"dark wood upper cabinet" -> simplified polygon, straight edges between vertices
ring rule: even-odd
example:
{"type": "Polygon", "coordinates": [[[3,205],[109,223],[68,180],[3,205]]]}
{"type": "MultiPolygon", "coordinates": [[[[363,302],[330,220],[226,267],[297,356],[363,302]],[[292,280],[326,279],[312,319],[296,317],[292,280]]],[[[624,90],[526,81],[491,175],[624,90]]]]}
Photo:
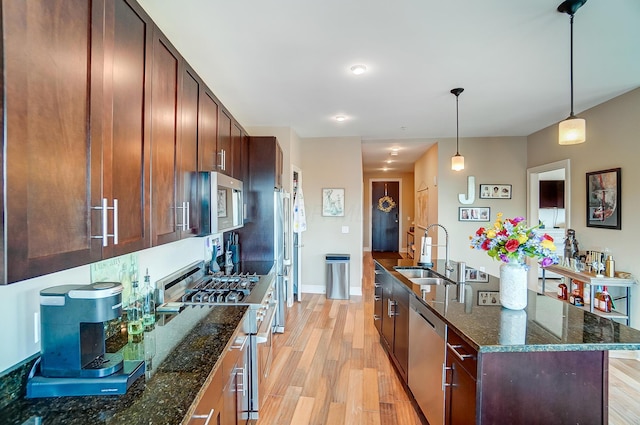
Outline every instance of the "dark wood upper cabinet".
{"type": "Polygon", "coordinates": [[[233,176],[233,163],[232,140],[232,119],[229,113],[222,108],[219,108],[218,123],[217,156],[218,171],[230,176],[233,176]]]}
{"type": "Polygon", "coordinates": [[[231,128],[231,173],[230,175],[235,178],[241,180],[243,179],[242,172],[241,160],[242,154],[242,141],[243,131],[237,122],[233,121],[231,128]]]}
{"type": "Polygon", "coordinates": [[[177,188],[178,176],[178,126],[180,114],[179,105],[179,89],[180,77],[179,73],[180,57],[177,51],[156,28],[153,41],[153,56],[151,78],[152,115],[151,120],[152,174],[152,245],[158,245],[174,241],[179,238],[176,207],[178,206],[177,188]]]}
{"type": "Polygon", "coordinates": [[[179,166],[178,175],[178,198],[179,204],[177,208],[178,216],[177,221],[181,237],[193,236],[199,234],[199,206],[197,189],[198,151],[200,108],[200,94],[202,85],[196,74],[183,61],[182,72],[180,140],[178,162],[179,166]]]}
{"type": "MultiPolygon", "coordinates": [[[[151,20],[135,1],[117,0],[106,4],[107,29],[105,40],[105,66],[104,103],[103,196],[109,200],[117,199],[118,203],[118,244],[109,244],[105,249],[104,257],[120,255],[150,247],[150,125],[151,110],[149,101],[150,81],[147,77],[151,67],[151,57],[145,52],[150,52],[153,26],[151,20]]],[[[99,233],[99,227],[94,226],[94,233],[99,233]]]]}
{"type": "Polygon", "coordinates": [[[216,171],[218,162],[217,148],[218,126],[218,115],[219,105],[217,100],[212,93],[202,88],[200,96],[200,111],[199,134],[199,171],[216,171]]]}
{"type": "Polygon", "coordinates": [[[38,2],[2,1],[3,66],[4,70],[3,135],[4,198],[3,241],[2,283],[12,282],[95,261],[101,258],[101,241],[92,238],[91,223],[93,216],[92,207],[100,195],[101,178],[94,178],[100,166],[102,133],[101,98],[92,95],[101,92],[103,80],[102,10],[85,0],[52,0],[38,2]]]}
{"type": "Polygon", "coordinates": [[[4,213],[0,225],[0,285],[90,263],[198,234],[199,201],[195,180],[197,171],[216,171],[247,179],[248,157],[242,147],[249,142],[241,127],[185,61],[135,0],[32,0],[0,2],[2,26],[1,54],[2,128],[0,156],[3,180],[0,199],[4,213]]]}

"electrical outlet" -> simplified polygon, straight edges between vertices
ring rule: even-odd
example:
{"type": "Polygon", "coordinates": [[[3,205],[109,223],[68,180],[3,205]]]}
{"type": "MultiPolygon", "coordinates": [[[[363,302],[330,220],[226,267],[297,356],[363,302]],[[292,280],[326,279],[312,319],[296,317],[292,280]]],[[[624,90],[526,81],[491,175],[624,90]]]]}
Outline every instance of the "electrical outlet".
{"type": "Polygon", "coordinates": [[[34,330],[34,343],[39,343],[40,339],[40,313],[38,312],[34,312],[34,324],[33,322],[34,330]]]}

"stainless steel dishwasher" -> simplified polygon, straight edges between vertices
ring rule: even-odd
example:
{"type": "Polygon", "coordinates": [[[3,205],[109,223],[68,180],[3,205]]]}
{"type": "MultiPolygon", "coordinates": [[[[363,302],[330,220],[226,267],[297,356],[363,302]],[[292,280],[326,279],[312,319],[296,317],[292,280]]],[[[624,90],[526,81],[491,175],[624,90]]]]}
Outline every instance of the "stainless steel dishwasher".
{"type": "Polygon", "coordinates": [[[408,385],[417,402],[430,425],[442,425],[444,421],[444,412],[445,406],[443,386],[443,370],[445,359],[445,346],[446,324],[416,298],[412,297],[410,302],[409,325],[408,385]]]}

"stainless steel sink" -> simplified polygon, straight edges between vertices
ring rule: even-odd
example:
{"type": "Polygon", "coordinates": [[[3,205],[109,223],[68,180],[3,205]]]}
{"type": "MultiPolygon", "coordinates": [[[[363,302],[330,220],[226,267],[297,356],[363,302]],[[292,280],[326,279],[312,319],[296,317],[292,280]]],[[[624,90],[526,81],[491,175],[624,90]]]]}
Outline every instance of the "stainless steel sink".
{"type": "Polygon", "coordinates": [[[396,268],[395,270],[404,276],[409,279],[418,278],[423,278],[432,277],[433,273],[430,270],[417,268],[396,268]]]}
{"type": "Polygon", "coordinates": [[[410,278],[409,280],[414,283],[420,285],[444,285],[451,282],[445,279],[437,277],[422,277],[420,278],[410,278]]]}

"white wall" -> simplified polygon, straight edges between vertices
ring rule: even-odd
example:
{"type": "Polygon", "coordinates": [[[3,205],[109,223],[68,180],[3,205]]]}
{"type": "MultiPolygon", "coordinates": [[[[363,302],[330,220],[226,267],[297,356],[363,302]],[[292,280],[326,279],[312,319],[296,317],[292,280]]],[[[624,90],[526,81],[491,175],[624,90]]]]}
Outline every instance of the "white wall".
{"type": "Polygon", "coordinates": [[[331,253],[347,253],[351,255],[350,266],[350,294],[355,295],[362,294],[362,263],[363,249],[362,245],[363,219],[362,203],[363,195],[363,180],[361,142],[360,137],[346,137],[344,138],[302,138],[301,150],[303,175],[303,187],[308,230],[304,234],[304,243],[302,263],[302,292],[322,293],[325,289],[325,255],[331,253]],[[345,217],[323,217],[321,207],[322,188],[345,188],[345,217]],[[342,233],[342,226],[347,226],[349,233],[342,233]]]}
{"type": "MultiPolygon", "coordinates": [[[[571,215],[570,219],[571,227],[576,230],[576,236],[581,250],[609,248],[616,261],[616,269],[633,273],[636,278],[640,277],[640,264],[637,259],[640,222],[637,218],[640,207],[640,167],[638,163],[640,156],[640,89],[636,89],[595,107],[577,114],[587,121],[587,140],[584,144],[569,146],[561,146],[557,144],[557,125],[552,125],[529,136],[527,146],[527,167],[534,167],[569,158],[571,162],[571,215]],[[622,168],[622,230],[612,230],[586,227],[586,173],[618,167],[622,168]]],[[[636,286],[632,291],[632,326],[640,329],[640,290],[636,286]]]]}
{"type": "MultiPolygon", "coordinates": [[[[34,313],[39,313],[39,291],[48,287],[69,284],[90,284],[90,266],[86,265],[0,287],[0,340],[4,344],[0,352],[0,372],[5,370],[40,351],[40,343],[35,341],[36,330],[39,326],[39,322],[34,326],[34,313]]],[[[191,238],[184,240],[152,248],[138,252],[138,260],[139,270],[149,269],[151,280],[155,281],[193,262],[204,259],[204,238],[191,238]]]]}

